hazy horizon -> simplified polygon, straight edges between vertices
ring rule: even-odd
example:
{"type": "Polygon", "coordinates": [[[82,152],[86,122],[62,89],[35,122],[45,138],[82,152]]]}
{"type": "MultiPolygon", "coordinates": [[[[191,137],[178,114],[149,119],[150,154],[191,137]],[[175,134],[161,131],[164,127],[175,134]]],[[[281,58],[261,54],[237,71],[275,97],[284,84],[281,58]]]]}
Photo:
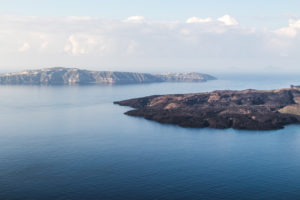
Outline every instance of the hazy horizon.
{"type": "Polygon", "coordinates": [[[44,66],[40,67],[25,67],[8,69],[0,69],[0,74],[12,73],[16,73],[25,71],[30,70],[39,70],[53,68],[76,68],[81,70],[100,71],[126,72],[139,73],[161,74],[168,73],[188,73],[193,72],[207,74],[214,76],[217,78],[228,78],[238,76],[255,80],[259,77],[263,77],[276,78],[285,76],[286,77],[295,77],[300,75],[300,71],[295,73],[296,72],[290,71],[281,71],[283,72],[271,71],[268,72],[264,71],[226,71],[222,72],[206,70],[200,70],[196,68],[193,68],[196,70],[185,70],[184,67],[182,69],[165,71],[167,70],[157,70],[141,69],[140,71],[132,69],[133,70],[122,70],[122,67],[89,67],[79,66],[75,67],[71,66],[48,66],[42,67],[44,66]]]}

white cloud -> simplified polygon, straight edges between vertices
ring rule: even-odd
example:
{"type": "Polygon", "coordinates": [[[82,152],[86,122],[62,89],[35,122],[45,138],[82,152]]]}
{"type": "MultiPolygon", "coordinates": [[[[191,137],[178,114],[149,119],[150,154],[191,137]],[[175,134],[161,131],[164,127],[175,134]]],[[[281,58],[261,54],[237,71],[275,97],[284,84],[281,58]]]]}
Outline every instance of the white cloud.
{"type": "Polygon", "coordinates": [[[93,19],[92,17],[88,16],[70,16],[66,17],[66,20],[73,21],[89,21],[93,19]]]}
{"type": "Polygon", "coordinates": [[[81,45],[79,40],[84,40],[84,38],[79,38],[74,35],[69,36],[69,40],[68,38],[70,44],[67,44],[64,49],[66,50],[64,51],[71,53],[69,54],[76,55],[85,54],[87,53],[87,49],[83,46],[81,45]]]}
{"type": "MultiPolygon", "coordinates": [[[[2,66],[28,66],[36,67],[47,66],[81,66],[85,67],[96,66],[118,66],[117,70],[144,71],[171,71],[185,66],[185,71],[226,70],[228,66],[240,66],[241,71],[247,67],[252,70],[256,68],[252,66],[287,65],[283,62],[288,60],[290,67],[298,67],[299,62],[300,44],[299,32],[300,28],[300,20],[290,20],[288,26],[277,30],[261,30],[238,25],[238,20],[226,15],[218,19],[192,17],[183,22],[177,21],[155,21],[147,20],[141,16],[130,17],[125,20],[111,20],[88,17],[68,17],[56,18],[46,17],[42,18],[36,17],[0,17],[0,71],[2,66]],[[25,55],[19,52],[26,52],[25,55]]],[[[113,68],[105,68],[110,71],[113,68]]]]}
{"type": "Polygon", "coordinates": [[[42,49],[46,49],[48,47],[49,43],[50,42],[45,41],[41,44],[40,48],[42,49]]]}
{"type": "Polygon", "coordinates": [[[186,23],[206,23],[214,21],[210,18],[202,18],[192,17],[188,19],[187,18],[186,23]]]}
{"type": "Polygon", "coordinates": [[[225,25],[230,26],[237,25],[239,24],[237,20],[229,15],[225,15],[223,16],[219,18],[218,17],[218,21],[223,22],[225,25]]]}
{"type": "Polygon", "coordinates": [[[101,36],[99,35],[94,35],[85,33],[81,33],[79,34],[73,34],[69,36],[68,41],[64,48],[64,51],[74,56],[82,55],[91,53],[92,52],[100,53],[98,52],[103,51],[106,49],[105,42],[101,36]]]}
{"type": "Polygon", "coordinates": [[[289,27],[283,27],[285,28],[281,28],[275,31],[278,35],[290,37],[295,37],[297,35],[297,31],[293,28],[289,27]]]}
{"type": "Polygon", "coordinates": [[[19,53],[20,52],[25,52],[27,51],[32,47],[28,44],[30,43],[24,42],[21,47],[18,48],[19,53]]]}
{"type": "Polygon", "coordinates": [[[146,21],[145,17],[141,16],[130,16],[132,17],[128,17],[128,18],[124,20],[124,22],[139,23],[144,23],[146,21]]]}
{"type": "Polygon", "coordinates": [[[202,18],[194,17],[196,16],[187,19],[186,22],[187,23],[207,23],[216,22],[220,22],[228,26],[232,26],[237,25],[239,24],[237,20],[229,15],[225,15],[221,17],[216,20],[214,20],[211,18],[202,18]]]}
{"type": "Polygon", "coordinates": [[[274,32],[281,36],[294,37],[296,37],[300,29],[300,20],[289,20],[289,25],[288,27],[284,27],[277,30],[274,32]]]}
{"type": "Polygon", "coordinates": [[[300,20],[290,20],[290,26],[293,28],[300,29],[300,20]]]}
{"type": "Polygon", "coordinates": [[[136,53],[139,46],[139,45],[135,40],[131,40],[133,41],[130,41],[128,45],[127,52],[128,54],[132,54],[136,53]]]}

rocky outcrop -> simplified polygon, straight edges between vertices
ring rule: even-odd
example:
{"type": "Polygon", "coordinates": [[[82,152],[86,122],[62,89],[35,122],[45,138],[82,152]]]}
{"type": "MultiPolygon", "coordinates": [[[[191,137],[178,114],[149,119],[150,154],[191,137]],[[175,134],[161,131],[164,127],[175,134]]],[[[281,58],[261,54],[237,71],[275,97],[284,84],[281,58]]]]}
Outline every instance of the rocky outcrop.
{"type": "Polygon", "coordinates": [[[166,95],[152,96],[115,102],[117,104],[124,106],[129,106],[136,109],[124,113],[128,115],[142,117],[162,123],[179,125],[183,127],[202,128],[206,127],[223,129],[226,128],[255,130],[265,130],[280,129],[289,124],[296,124],[300,122],[300,89],[291,88],[291,89],[268,90],[266,91],[254,90],[232,91],[228,90],[220,91],[215,91],[207,93],[189,94],[166,95]]]}
{"type": "Polygon", "coordinates": [[[145,73],[120,72],[100,71],[94,71],[82,70],[75,68],[64,68],[59,67],[55,68],[51,68],[39,70],[29,70],[22,72],[16,73],[0,74],[0,84],[25,84],[38,85],[45,84],[54,85],[77,84],[129,84],[146,83],[165,82],[169,81],[184,82],[188,81],[193,82],[203,82],[209,80],[214,80],[214,77],[206,74],[196,73],[174,74],[156,75],[145,73]]]}

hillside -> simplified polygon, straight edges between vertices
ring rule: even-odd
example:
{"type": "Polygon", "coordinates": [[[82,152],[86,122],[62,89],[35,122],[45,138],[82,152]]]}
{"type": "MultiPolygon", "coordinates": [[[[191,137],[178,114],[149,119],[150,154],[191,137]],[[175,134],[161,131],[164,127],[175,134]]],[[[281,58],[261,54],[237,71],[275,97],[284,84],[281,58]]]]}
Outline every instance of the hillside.
{"type": "Polygon", "coordinates": [[[250,90],[237,91],[223,90],[205,93],[189,94],[163,95],[145,97],[115,102],[117,104],[124,106],[128,106],[136,108],[125,113],[131,116],[145,117],[144,118],[162,123],[178,125],[184,127],[203,128],[207,127],[214,128],[231,128],[238,129],[261,130],[279,129],[289,124],[296,124],[300,123],[300,89],[290,88],[292,89],[266,90],[250,90]]]}
{"type": "Polygon", "coordinates": [[[203,82],[216,79],[215,77],[206,74],[196,73],[186,73],[158,74],[158,75],[146,73],[123,72],[103,71],[95,71],[83,70],[75,68],[64,68],[59,67],[55,68],[50,68],[38,70],[28,70],[21,72],[14,73],[0,74],[0,84],[5,85],[3,84],[23,85],[21,84],[29,85],[57,85],[80,84],[133,84],[144,83],[167,82],[203,82]]]}

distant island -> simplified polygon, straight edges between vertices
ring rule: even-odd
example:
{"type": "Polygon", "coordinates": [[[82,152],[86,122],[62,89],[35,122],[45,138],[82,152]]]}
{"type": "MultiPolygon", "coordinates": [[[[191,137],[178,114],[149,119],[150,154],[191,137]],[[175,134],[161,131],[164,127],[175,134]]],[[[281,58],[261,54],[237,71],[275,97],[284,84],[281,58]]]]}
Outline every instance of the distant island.
{"type": "Polygon", "coordinates": [[[190,94],[159,95],[114,102],[116,104],[132,107],[136,109],[124,113],[131,116],[145,117],[144,118],[162,123],[179,125],[183,127],[200,128],[208,127],[222,129],[228,128],[254,130],[267,130],[280,129],[289,124],[298,124],[300,121],[300,88],[296,86],[291,86],[291,88],[274,90],[253,90],[251,89],[240,91],[223,90],[204,93],[190,94]]]}
{"type": "Polygon", "coordinates": [[[5,85],[59,85],[82,84],[135,84],[146,83],[169,82],[204,82],[210,80],[215,80],[216,78],[211,75],[193,72],[191,73],[177,73],[157,74],[141,73],[125,72],[103,71],[95,71],[83,70],[75,68],[71,68],[55,67],[56,68],[51,68],[36,70],[27,70],[22,72],[12,73],[0,74],[0,84],[5,85]]]}

